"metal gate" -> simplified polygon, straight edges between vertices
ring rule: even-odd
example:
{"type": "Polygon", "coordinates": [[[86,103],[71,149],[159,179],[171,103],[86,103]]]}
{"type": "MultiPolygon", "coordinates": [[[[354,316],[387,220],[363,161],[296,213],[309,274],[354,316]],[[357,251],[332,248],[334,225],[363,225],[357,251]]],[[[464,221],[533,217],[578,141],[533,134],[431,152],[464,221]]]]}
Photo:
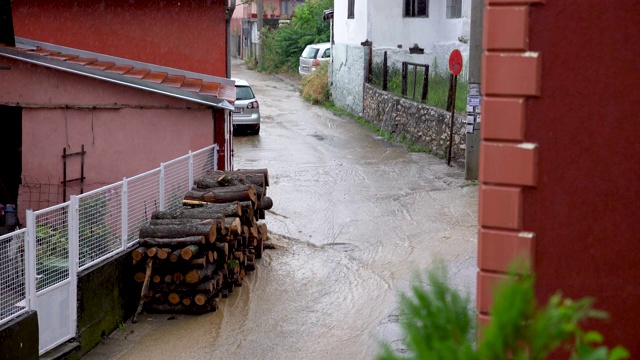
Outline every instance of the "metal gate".
{"type": "Polygon", "coordinates": [[[67,221],[74,216],[69,202],[59,205],[35,212],[27,211],[27,230],[28,234],[27,278],[35,278],[37,281],[31,281],[27,292],[35,295],[34,303],[30,307],[37,310],[39,330],[39,352],[42,354],[76,336],[77,309],[76,311],[77,287],[76,265],[69,259],[77,259],[77,236],[74,242],[74,221],[67,221]]]}

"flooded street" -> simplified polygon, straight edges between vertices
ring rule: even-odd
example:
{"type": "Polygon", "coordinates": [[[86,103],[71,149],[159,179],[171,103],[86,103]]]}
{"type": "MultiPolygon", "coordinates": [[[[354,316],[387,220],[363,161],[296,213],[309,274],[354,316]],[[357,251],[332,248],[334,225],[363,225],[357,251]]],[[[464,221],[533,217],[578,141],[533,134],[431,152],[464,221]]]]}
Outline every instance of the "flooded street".
{"type": "Polygon", "coordinates": [[[399,292],[408,290],[413,275],[442,258],[448,265],[453,286],[475,297],[477,206],[477,186],[467,186],[463,170],[446,166],[446,161],[421,153],[409,153],[400,145],[386,141],[352,120],[334,115],[324,109],[303,102],[293,84],[249,70],[236,61],[233,66],[233,77],[245,79],[251,84],[260,102],[262,123],[260,136],[234,136],[235,168],[268,168],[270,179],[268,194],[275,204],[265,218],[275,249],[267,250],[257,267],[221,306],[217,312],[201,316],[177,315],[175,320],[168,320],[169,315],[143,315],[137,325],[128,322],[87,355],[85,359],[371,359],[378,353],[380,341],[392,342],[398,347],[401,336],[398,324],[397,300],[399,292]]]}

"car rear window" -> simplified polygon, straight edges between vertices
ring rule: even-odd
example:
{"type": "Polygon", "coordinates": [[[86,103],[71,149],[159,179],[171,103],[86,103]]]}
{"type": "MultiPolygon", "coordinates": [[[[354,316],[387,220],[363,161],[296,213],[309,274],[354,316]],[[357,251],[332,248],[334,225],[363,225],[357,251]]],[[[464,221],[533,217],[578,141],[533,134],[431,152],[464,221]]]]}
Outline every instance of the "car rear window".
{"type": "Polygon", "coordinates": [[[303,58],[310,59],[315,59],[319,51],[319,48],[311,47],[307,47],[303,52],[301,57],[303,58]]]}
{"type": "Polygon", "coordinates": [[[255,98],[254,94],[250,86],[236,86],[236,100],[247,100],[255,98]]]}

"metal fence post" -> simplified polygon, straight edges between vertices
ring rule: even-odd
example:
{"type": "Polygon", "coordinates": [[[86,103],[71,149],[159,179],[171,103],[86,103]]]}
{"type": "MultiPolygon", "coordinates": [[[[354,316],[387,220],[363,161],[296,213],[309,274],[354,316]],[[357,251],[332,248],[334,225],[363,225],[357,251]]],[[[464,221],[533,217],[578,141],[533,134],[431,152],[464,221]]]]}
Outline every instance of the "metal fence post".
{"type": "Polygon", "coordinates": [[[128,243],[128,197],[127,178],[123,177],[122,187],[121,192],[121,247],[124,252],[127,249],[128,243]]]}
{"type": "Polygon", "coordinates": [[[407,94],[407,86],[408,66],[406,62],[403,62],[402,65],[402,83],[401,92],[402,96],[406,96],[407,94]]]}
{"type": "Polygon", "coordinates": [[[161,163],[160,169],[159,188],[159,210],[161,211],[165,210],[165,206],[164,208],[165,202],[164,196],[165,190],[165,178],[164,180],[165,172],[165,167],[164,163],[161,163]]]}
{"type": "Polygon", "coordinates": [[[36,310],[37,306],[36,299],[36,221],[34,212],[30,209],[26,211],[26,221],[27,231],[25,235],[26,248],[25,253],[25,283],[26,307],[30,310],[36,310]]]}
{"type": "Polygon", "coordinates": [[[77,311],[77,275],[80,263],[79,260],[79,201],[77,195],[71,195],[68,213],[69,252],[69,268],[70,292],[69,313],[70,329],[76,329],[77,311]]]}
{"type": "Polygon", "coordinates": [[[193,187],[194,183],[194,178],[193,159],[193,155],[191,149],[189,152],[189,181],[188,188],[190,191],[193,187]]]}

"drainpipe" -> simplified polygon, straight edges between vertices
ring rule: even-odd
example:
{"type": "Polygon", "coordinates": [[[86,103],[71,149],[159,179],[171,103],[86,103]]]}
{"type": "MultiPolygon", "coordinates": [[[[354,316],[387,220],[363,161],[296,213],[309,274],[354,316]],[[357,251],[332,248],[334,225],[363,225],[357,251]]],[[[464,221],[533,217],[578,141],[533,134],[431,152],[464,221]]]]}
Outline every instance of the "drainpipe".
{"type": "Polygon", "coordinates": [[[230,33],[231,35],[230,26],[231,20],[236,7],[236,0],[230,0],[226,10],[226,21],[225,34],[227,46],[226,47],[226,78],[231,78],[231,59],[230,61],[231,53],[231,42],[230,33]]]}

